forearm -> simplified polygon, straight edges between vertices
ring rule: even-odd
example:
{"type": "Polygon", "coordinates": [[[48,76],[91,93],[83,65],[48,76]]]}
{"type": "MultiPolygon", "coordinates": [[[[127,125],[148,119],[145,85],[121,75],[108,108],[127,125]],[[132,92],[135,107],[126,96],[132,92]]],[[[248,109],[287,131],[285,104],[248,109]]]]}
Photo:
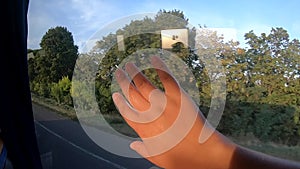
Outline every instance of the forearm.
{"type": "MultiPolygon", "coordinates": [[[[211,147],[212,153],[215,158],[210,157],[206,155],[206,159],[212,159],[210,165],[206,166],[206,168],[213,169],[217,168],[220,169],[300,169],[300,163],[292,161],[285,159],[279,158],[249,149],[234,143],[226,137],[216,131],[216,133],[210,138],[210,142],[220,143],[222,144],[214,144],[214,146],[206,145],[206,147],[211,147]]],[[[204,162],[201,162],[203,167],[204,162]]],[[[201,166],[201,164],[198,165],[201,166]]]]}
{"type": "Polygon", "coordinates": [[[255,151],[239,146],[237,146],[231,160],[230,167],[230,169],[281,169],[300,169],[300,163],[298,163],[291,161],[274,157],[269,155],[265,154],[255,151]]]}

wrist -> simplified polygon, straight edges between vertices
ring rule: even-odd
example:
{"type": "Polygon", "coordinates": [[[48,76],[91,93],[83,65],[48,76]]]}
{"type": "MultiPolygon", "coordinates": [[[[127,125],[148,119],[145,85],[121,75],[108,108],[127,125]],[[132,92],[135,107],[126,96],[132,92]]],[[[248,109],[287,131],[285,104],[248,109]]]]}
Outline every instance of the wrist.
{"type": "MultiPolygon", "coordinates": [[[[197,142],[198,143],[194,144],[198,146],[194,147],[194,153],[192,153],[191,152],[192,156],[191,158],[194,165],[192,166],[201,166],[201,168],[210,169],[228,169],[230,168],[232,159],[234,155],[235,151],[238,146],[238,145],[233,142],[223,135],[216,130],[215,130],[211,136],[203,143],[199,143],[198,139],[199,135],[197,135],[197,142]]],[[[200,133],[199,127],[196,132],[193,133],[200,133]]],[[[188,151],[192,152],[192,150],[188,151]]]]}
{"type": "Polygon", "coordinates": [[[232,159],[236,150],[238,146],[238,145],[234,143],[223,135],[216,131],[214,136],[210,139],[214,139],[211,141],[217,143],[213,146],[211,146],[211,153],[212,155],[210,159],[211,159],[215,160],[209,163],[211,164],[216,164],[214,165],[209,165],[214,167],[210,169],[230,169],[231,165],[232,159]]]}

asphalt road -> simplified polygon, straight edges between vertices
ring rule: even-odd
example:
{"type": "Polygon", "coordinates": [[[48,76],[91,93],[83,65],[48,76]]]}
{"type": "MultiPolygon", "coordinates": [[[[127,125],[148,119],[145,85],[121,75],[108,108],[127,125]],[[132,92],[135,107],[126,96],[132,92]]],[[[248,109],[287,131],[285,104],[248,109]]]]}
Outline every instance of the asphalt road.
{"type": "Polygon", "coordinates": [[[79,123],[66,118],[44,107],[34,104],[33,105],[34,115],[35,119],[38,142],[44,168],[45,169],[127,169],[143,169],[156,168],[154,165],[145,159],[141,158],[126,158],[108,152],[101,148],[90,139],[86,134],[79,124],[79,123]]]}

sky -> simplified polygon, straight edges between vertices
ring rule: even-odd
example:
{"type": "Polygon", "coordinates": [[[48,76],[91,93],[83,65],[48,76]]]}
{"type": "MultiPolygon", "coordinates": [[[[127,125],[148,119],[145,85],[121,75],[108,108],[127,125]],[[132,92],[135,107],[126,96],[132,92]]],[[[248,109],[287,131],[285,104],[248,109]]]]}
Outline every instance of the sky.
{"type": "Polygon", "coordinates": [[[199,25],[205,25],[209,28],[223,30],[222,34],[240,42],[242,46],[245,45],[244,34],[252,30],[258,35],[264,32],[268,34],[272,28],[281,27],[288,31],[291,39],[300,39],[300,15],[297,13],[300,6],[300,0],[220,0],[216,1],[212,0],[174,0],[170,1],[156,0],[134,0],[130,1],[120,0],[30,0],[29,4],[28,19],[28,48],[32,49],[36,49],[40,48],[39,44],[48,29],[58,26],[64,26],[72,33],[75,45],[79,46],[79,51],[83,49],[88,40],[94,35],[108,25],[117,21],[125,17],[131,16],[139,14],[150,13],[156,14],[160,9],[171,10],[176,9],[182,11],[189,20],[190,25],[195,26],[197,29],[199,25]]]}

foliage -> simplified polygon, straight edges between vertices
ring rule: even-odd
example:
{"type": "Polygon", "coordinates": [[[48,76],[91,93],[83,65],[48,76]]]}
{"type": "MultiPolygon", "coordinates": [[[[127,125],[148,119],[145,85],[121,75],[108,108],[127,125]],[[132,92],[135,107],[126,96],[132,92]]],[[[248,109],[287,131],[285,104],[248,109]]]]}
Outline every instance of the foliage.
{"type": "Polygon", "coordinates": [[[71,93],[70,91],[71,87],[71,83],[70,79],[66,76],[67,77],[63,77],[60,81],[59,79],[58,83],[53,83],[51,86],[51,96],[60,104],[72,105],[71,93]]]}
{"type": "Polygon", "coordinates": [[[74,68],[78,53],[78,47],[74,43],[72,34],[64,27],[57,26],[57,27],[49,29],[43,37],[40,44],[42,48],[37,50],[28,50],[29,53],[32,53],[32,57],[28,58],[28,71],[30,80],[31,90],[38,95],[46,97],[50,97],[51,87],[51,83],[56,83],[64,77],[72,77],[73,70],[74,68]]]}
{"type": "MultiPolygon", "coordinates": [[[[82,54],[78,57],[77,70],[78,82],[71,79],[74,65],[77,58],[77,47],[73,45],[72,34],[62,27],[50,29],[43,38],[41,42],[42,49],[36,50],[28,50],[35,56],[28,58],[30,81],[32,91],[42,96],[55,98],[59,103],[72,104],[70,92],[73,98],[78,99],[80,103],[74,106],[82,106],[81,110],[91,110],[91,112],[97,112],[91,104],[95,100],[92,95],[96,95],[98,106],[102,114],[118,114],[111,97],[112,93],[118,89],[115,85],[113,73],[118,66],[123,67],[122,63],[130,56],[137,59],[137,65],[141,67],[147,64],[147,58],[151,55],[164,53],[164,56],[170,57],[173,53],[188,66],[196,81],[188,81],[193,77],[188,77],[188,72],[178,68],[174,60],[165,60],[173,73],[178,80],[188,82],[189,87],[196,86],[199,93],[190,93],[195,99],[199,99],[199,107],[206,116],[211,105],[212,94],[222,90],[226,86],[226,105],[218,130],[226,134],[236,136],[251,134],[263,141],[270,141],[292,145],[300,144],[300,64],[300,43],[298,39],[290,39],[288,32],[282,28],[272,28],[268,34],[264,33],[256,35],[252,30],[245,34],[248,46],[242,49],[237,41],[224,41],[223,37],[205,26],[198,29],[189,27],[188,22],[182,11],[176,10],[169,11],[160,10],[154,18],[145,18],[141,20],[134,20],[129,24],[99,40],[90,53],[82,54]],[[173,48],[161,50],[161,37],[158,31],[166,29],[177,29],[184,28],[188,30],[189,38],[188,47],[184,47],[181,43],[173,44],[173,48]],[[118,50],[117,35],[124,35],[125,50],[118,50]],[[215,86],[214,82],[225,76],[225,82],[215,86]]],[[[154,84],[163,89],[162,85],[157,77],[154,70],[150,68],[142,71],[154,84]]]]}
{"type": "Polygon", "coordinates": [[[43,54],[36,56],[36,70],[39,75],[37,80],[50,83],[53,82],[58,82],[61,78],[65,76],[72,77],[73,70],[75,65],[78,54],[78,47],[74,43],[73,37],[71,33],[64,27],[58,26],[54,28],[50,28],[42,38],[40,45],[43,52],[43,54]]]}
{"type": "MultiPolygon", "coordinates": [[[[153,19],[147,17],[142,20],[134,20],[129,24],[113,33],[112,33],[98,41],[94,47],[92,53],[97,53],[100,61],[96,79],[96,96],[102,113],[117,113],[111,98],[111,88],[114,72],[117,66],[121,66],[122,61],[130,56],[132,57],[139,58],[136,64],[139,65],[146,65],[147,61],[145,60],[151,55],[158,55],[161,48],[161,39],[160,30],[169,29],[188,29],[190,37],[189,44],[193,45],[195,37],[195,29],[188,28],[188,19],[184,15],[182,11],[174,10],[170,11],[160,10],[153,19]],[[125,51],[118,50],[117,39],[117,35],[124,35],[125,51]]],[[[191,47],[185,48],[179,45],[172,47],[169,51],[174,53],[182,59],[191,64],[197,59],[195,54],[192,52],[191,47]]],[[[148,78],[156,85],[162,88],[162,86],[155,73],[154,69],[145,69],[143,71],[148,78]]],[[[176,67],[173,67],[178,77],[184,78],[183,73],[181,76],[178,74],[182,73],[177,71],[176,67]]]]}
{"type": "MultiPolygon", "coordinates": [[[[106,55],[102,57],[97,76],[96,88],[98,102],[102,113],[106,113],[117,112],[114,107],[111,98],[111,84],[116,66],[120,64],[126,57],[134,55],[140,57],[147,57],[137,52],[149,48],[161,48],[160,43],[160,36],[152,32],[163,29],[186,28],[189,30],[189,44],[194,45],[187,48],[183,48],[182,44],[174,44],[170,52],[174,53],[186,63],[192,71],[196,79],[196,85],[199,90],[199,94],[195,97],[200,97],[199,107],[206,116],[211,104],[211,99],[212,93],[217,91],[211,91],[212,83],[222,76],[226,76],[226,84],[222,83],[218,86],[214,86],[214,90],[218,90],[226,86],[226,105],[221,122],[218,128],[221,132],[227,133],[231,135],[243,135],[248,133],[252,133],[258,138],[265,141],[273,141],[288,144],[297,144],[300,137],[299,109],[294,107],[299,107],[299,61],[300,48],[299,41],[295,39],[290,41],[287,31],[282,28],[273,28],[268,35],[264,33],[258,36],[252,31],[245,34],[245,38],[249,47],[244,49],[239,47],[239,42],[231,41],[225,42],[222,36],[218,36],[216,32],[211,30],[206,27],[200,27],[198,35],[196,29],[187,27],[188,21],[181,11],[160,11],[154,19],[146,18],[141,21],[133,21],[128,25],[121,29],[105,37],[97,43],[94,50],[106,55]],[[125,51],[119,51],[116,42],[116,35],[124,34],[126,47],[125,51]],[[178,20],[169,15],[171,13],[182,18],[178,20]],[[147,33],[141,34],[145,29],[147,33]],[[196,53],[192,50],[196,48],[196,53]]],[[[142,70],[150,80],[156,85],[162,87],[152,69],[142,70]]],[[[171,67],[176,77],[188,79],[183,72],[171,67]]],[[[146,64],[141,62],[138,65],[146,64]]]]}
{"type": "Polygon", "coordinates": [[[299,144],[299,131],[300,127],[299,120],[299,89],[299,62],[300,48],[299,41],[295,39],[290,41],[287,31],[282,28],[272,28],[269,35],[262,33],[259,37],[252,31],[245,34],[245,38],[250,47],[233,53],[234,58],[229,54],[224,55],[223,58],[233,58],[231,62],[224,62],[227,69],[227,100],[230,101],[225,110],[224,115],[225,118],[220,127],[231,134],[239,134],[252,133],[257,137],[265,141],[274,141],[287,144],[299,144]]]}

